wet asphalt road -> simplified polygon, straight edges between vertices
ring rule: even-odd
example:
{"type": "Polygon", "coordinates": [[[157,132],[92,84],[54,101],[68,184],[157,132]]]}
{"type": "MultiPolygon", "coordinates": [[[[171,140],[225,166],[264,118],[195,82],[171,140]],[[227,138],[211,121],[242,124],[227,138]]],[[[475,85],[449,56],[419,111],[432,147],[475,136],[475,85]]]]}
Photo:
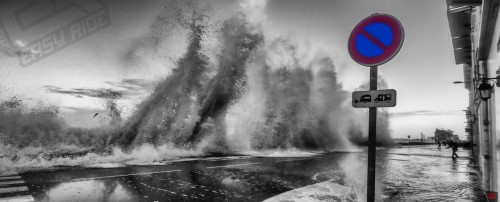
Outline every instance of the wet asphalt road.
{"type": "MultiPolygon", "coordinates": [[[[9,184],[8,187],[27,187],[13,192],[0,193],[0,198],[31,195],[36,201],[260,201],[291,190],[329,180],[342,185],[350,186],[354,184],[363,185],[366,177],[366,156],[365,152],[346,153],[338,152],[309,157],[214,157],[154,166],[132,166],[117,168],[60,168],[50,171],[37,171],[21,173],[17,184],[9,184]]],[[[460,159],[453,160],[449,157],[451,151],[444,149],[438,150],[432,146],[425,147],[397,147],[384,149],[377,151],[377,173],[380,180],[380,193],[385,201],[482,201],[484,196],[481,191],[478,177],[473,168],[469,166],[468,151],[459,150],[460,159]]],[[[1,181],[13,181],[0,178],[0,190],[2,190],[1,181]]]]}

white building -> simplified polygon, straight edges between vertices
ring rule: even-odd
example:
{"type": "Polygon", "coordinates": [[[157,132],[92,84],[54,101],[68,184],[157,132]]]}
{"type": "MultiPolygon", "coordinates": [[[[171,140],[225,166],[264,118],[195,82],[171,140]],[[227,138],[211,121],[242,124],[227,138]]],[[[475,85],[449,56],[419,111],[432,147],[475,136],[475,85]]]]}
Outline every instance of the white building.
{"type": "MultiPolygon", "coordinates": [[[[463,66],[465,88],[469,90],[469,106],[466,111],[466,119],[468,123],[464,130],[470,135],[474,145],[473,150],[475,163],[478,165],[480,173],[482,177],[483,189],[487,192],[487,196],[491,196],[490,201],[497,201],[497,168],[496,141],[495,92],[496,88],[492,87],[493,81],[489,78],[494,78],[498,76],[499,71],[496,70],[500,67],[499,43],[500,29],[499,10],[500,0],[447,0],[448,7],[447,11],[453,46],[455,59],[455,63],[463,66]],[[492,92],[490,100],[488,94],[492,92]]],[[[498,81],[496,85],[500,85],[498,81]]]]}

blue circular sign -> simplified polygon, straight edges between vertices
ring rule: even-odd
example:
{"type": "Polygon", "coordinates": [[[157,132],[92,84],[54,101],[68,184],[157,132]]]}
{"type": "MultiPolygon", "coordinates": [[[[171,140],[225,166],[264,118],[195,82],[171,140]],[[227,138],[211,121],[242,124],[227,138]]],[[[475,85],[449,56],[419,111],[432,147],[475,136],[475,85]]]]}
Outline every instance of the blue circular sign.
{"type": "Polygon", "coordinates": [[[351,33],[348,46],[351,57],[358,63],[365,66],[374,66],[382,64],[390,60],[397,54],[401,47],[404,39],[404,31],[402,25],[397,19],[390,15],[384,14],[374,14],[360,22],[353,30],[351,33]]]}

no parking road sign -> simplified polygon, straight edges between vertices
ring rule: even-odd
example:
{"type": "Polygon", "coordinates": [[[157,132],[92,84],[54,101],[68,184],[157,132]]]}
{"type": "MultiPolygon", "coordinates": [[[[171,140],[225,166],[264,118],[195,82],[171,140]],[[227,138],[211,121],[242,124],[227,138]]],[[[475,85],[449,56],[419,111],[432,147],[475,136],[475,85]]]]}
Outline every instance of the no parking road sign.
{"type": "Polygon", "coordinates": [[[359,23],[355,27],[351,33],[348,43],[348,50],[350,55],[355,61],[361,65],[370,67],[370,91],[361,91],[353,92],[352,97],[352,103],[354,108],[369,108],[368,145],[368,161],[367,184],[367,202],[375,202],[375,172],[376,150],[376,133],[377,107],[394,107],[396,104],[396,91],[392,89],[382,90],[377,90],[377,82],[378,66],[385,63],[390,60],[399,52],[404,40],[404,31],[400,22],[394,17],[390,15],[376,13],[364,19],[359,23]]]}
{"type": "Polygon", "coordinates": [[[386,14],[373,14],[360,22],[352,31],[348,43],[348,50],[352,58],[358,63],[364,66],[377,66],[385,63],[394,57],[400,49],[404,40],[404,31],[400,22],[393,16],[386,14]]]}

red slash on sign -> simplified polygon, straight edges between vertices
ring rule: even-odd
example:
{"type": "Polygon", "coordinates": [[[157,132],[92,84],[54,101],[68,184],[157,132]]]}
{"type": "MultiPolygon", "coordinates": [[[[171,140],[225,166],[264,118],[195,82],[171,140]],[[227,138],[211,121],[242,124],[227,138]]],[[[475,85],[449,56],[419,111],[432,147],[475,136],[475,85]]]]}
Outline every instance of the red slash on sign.
{"type": "MultiPolygon", "coordinates": [[[[379,48],[383,49],[387,49],[389,46],[384,44],[383,42],[379,40],[379,39],[368,32],[364,30],[363,30],[359,33],[363,36],[366,37],[369,41],[369,42],[373,43],[379,48]]],[[[364,44],[364,46],[360,43],[358,43],[357,46],[360,46],[359,49],[363,49],[363,47],[367,48],[366,47],[366,45],[370,45],[368,44],[364,44]]],[[[391,39],[392,41],[392,38],[391,39]]]]}
{"type": "Polygon", "coordinates": [[[351,33],[348,46],[351,57],[358,63],[365,66],[374,66],[382,64],[388,61],[397,54],[400,49],[404,39],[404,31],[402,25],[397,19],[390,15],[384,14],[375,14],[360,22],[351,33]]]}

